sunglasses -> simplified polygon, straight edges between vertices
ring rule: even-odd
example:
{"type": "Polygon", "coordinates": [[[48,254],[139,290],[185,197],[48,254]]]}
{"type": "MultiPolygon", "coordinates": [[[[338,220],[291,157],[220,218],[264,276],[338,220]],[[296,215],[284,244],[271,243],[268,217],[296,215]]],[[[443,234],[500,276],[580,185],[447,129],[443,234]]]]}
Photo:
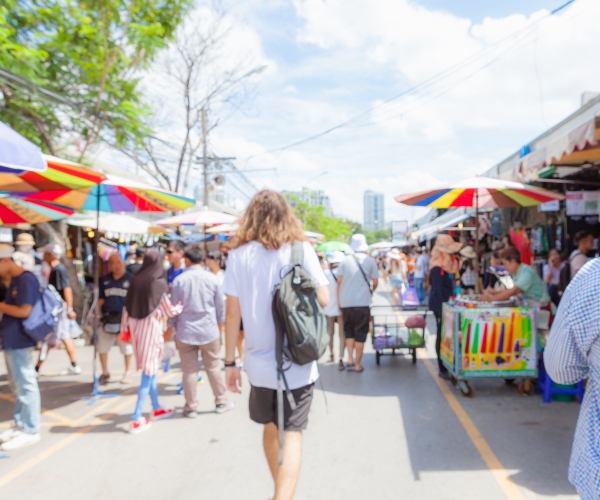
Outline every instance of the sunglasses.
{"type": "Polygon", "coordinates": [[[173,254],[174,253],[176,252],[173,250],[168,250],[165,252],[169,255],[173,254]]]}

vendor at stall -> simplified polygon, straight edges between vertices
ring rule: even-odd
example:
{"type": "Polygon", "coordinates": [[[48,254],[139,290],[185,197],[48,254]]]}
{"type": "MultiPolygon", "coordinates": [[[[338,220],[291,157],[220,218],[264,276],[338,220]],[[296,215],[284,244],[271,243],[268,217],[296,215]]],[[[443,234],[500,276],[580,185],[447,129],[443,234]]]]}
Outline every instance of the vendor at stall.
{"type": "Polygon", "coordinates": [[[491,288],[487,288],[484,295],[480,296],[478,300],[487,301],[502,301],[514,296],[521,294],[534,306],[544,307],[548,305],[550,300],[545,284],[532,267],[521,262],[521,253],[514,247],[509,247],[502,250],[499,255],[505,268],[513,277],[515,284],[513,288],[498,291],[491,288]]]}

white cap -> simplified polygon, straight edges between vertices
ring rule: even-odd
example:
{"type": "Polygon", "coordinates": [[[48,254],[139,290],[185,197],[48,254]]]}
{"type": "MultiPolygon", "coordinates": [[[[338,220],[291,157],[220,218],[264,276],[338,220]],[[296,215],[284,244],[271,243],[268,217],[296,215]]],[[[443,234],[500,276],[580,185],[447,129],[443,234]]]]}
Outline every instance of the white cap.
{"type": "Polygon", "coordinates": [[[37,249],[38,252],[40,252],[52,254],[57,257],[61,257],[64,253],[64,250],[61,245],[60,245],[56,243],[48,243],[42,247],[37,249]]]}
{"type": "Polygon", "coordinates": [[[339,251],[334,251],[331,257],[329,257],[328,262],[331,264],[338,264],[342,262],[345,258],[345,256],[343,252],[339,251]]]}
{"type": "Polygon", "coordinates": [[[15,248],[11,245],[7,243],[0,243],[0,259],[5,258],[12,258],[12,256],[15,252],[15,248]]]}
{"type": "Polygon", "coordinates": [[[350,245],[352,250],[355,252],[365,252],[368,250],[368,246],[365,235],[359,233],[352,236],[350,245]]]}

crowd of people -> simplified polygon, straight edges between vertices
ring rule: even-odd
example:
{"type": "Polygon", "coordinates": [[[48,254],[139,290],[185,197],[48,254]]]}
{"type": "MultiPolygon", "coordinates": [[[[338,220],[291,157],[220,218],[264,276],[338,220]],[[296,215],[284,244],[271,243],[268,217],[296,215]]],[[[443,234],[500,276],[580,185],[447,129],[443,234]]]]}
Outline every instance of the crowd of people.
{"type": "MultiPolygon", "coordinates": [[[[133,434],[148,430],[156,421],[173,416],[175,410],[160,403],[156,377],[163,364],[165,344],[173,341],[179,353],[183,396],[183,417],[192,419],[198,416],[197,386],[201,358],[214,396],[215,413],[221,414],[236,408],[227,392],[241,392],[243,367],[251,387],[249,401],[250,418],[263,426],[263,448],[275,485],[275,499],[292,498],[298,480],[302,449],[302,433],[307,427],[314,386],[320,375],[316,359],[304,364],[286,361],[285,374],[287,397],[279,400],[276,329],[273,314],[273,293],[290,267],[293,243],[302,241],[302,267],[311,278],[318,301],[328,319],[330,359],[342,371],[363,373],[363,354],[370,327],[372,296],[382,279],[389,282],[399,304],[407,288],[415,287],[420,304],[427,304],[438,325],[436,349],[439,357],[442,307],[456,293],[473,293],[478,279],[475,250],[441,233],[430,250],[399,248],[372,257],[364,234],[353,234],[349,253],[334,252],[322,263],[284,197],[273,191],[263,190],[253,198],[240,223],[225,265],[219,252],[207,253],[202,245],[171,241],[164,251],[138,248],[128,263],[116,252],[108,258],[108,273],[100,279],[99,298],[100,322],[95,342],[102,369],[99,382],[104,385],[111,381],[108,358],[111,348],[118,345],[125,367],[119,383],[128,384],[136,370],[142,372],[137,401],[128,429],[133,434]],[[149,395],[151,403],[150,415],[144,412],[149,395]],[[279,445],[283,444],[283,460],[278,459],[279,445]],[[335,353],[335,338],[339,339],[339,350],[335,353]],[[282,443],[277,432],[284,431],[282,443]]],[[[542,279],[513,246],[494,249],[483,279],[485,290],[479,300],[496,301],[522,295],[535,307],[552,309],[553,296],[561,301],[561,281],[565,265],[576,279],[563,298],[570,310],[559,309],[560,330],[551,338],[548,370],[558,381],[571,381],[593,375],[597,357],[586,357],[599,335],[596,320],[585,334],[587,348],[581,344],[581,329],[590,322],[583,316],[599,285],[597,262],[585,265],[591,245],[589,234],[578,234],[578,248],[566,263],[552,251],[542,279]],[[587,288],[578,296],[572,287],[587,288]],[[505,277],[512,277],[512,286],[506,285],[505,277]]],[[[24,324],[39,301],[45,283],[31,252],[34,243],[21,235],[15,245],[0,243],[0,279],[5,285],[4,300],[0,302],[0,343],[5,355],[10,384],[16,399],[14,426],[0,434],[0,450],[15,450],[39,441],[41,400],[36,375],[47,354],[43,349],[36,364],[32,357],[37,343],[27,334],[24,324]]],[[[71,363],[64,373],[81,373],[69,333],[70,324],[76,319],[69,276],[61,261],[65,249],[52,242],[41,249],[48,269],[47,284],[55,290],[61,305],[57,327],[45,344],[52,346],[63,343],[71,363]]],[[[575,480],[580,480],[579,468],[588,464],[578,447],[575,480]]],[[[586,431],[578,428],[582,448],[589,449],[586,431]]],[[[439,361],[439,377],[448,378],[448,371],[439,361]]]]}

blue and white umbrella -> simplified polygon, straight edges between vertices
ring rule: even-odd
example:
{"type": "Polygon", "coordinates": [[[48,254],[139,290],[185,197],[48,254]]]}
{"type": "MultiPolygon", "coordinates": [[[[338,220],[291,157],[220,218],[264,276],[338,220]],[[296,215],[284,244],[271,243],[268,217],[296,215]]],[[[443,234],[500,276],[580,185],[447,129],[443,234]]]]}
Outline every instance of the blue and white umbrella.
{"type": "Polygon", "coordinates": [[[40,148],[5,124],[0,121],[0,173],[19,173],[15,171],[23,171],[42,172],[46,170],[47,166],[46,162],[42,155],[40,148]]]}

